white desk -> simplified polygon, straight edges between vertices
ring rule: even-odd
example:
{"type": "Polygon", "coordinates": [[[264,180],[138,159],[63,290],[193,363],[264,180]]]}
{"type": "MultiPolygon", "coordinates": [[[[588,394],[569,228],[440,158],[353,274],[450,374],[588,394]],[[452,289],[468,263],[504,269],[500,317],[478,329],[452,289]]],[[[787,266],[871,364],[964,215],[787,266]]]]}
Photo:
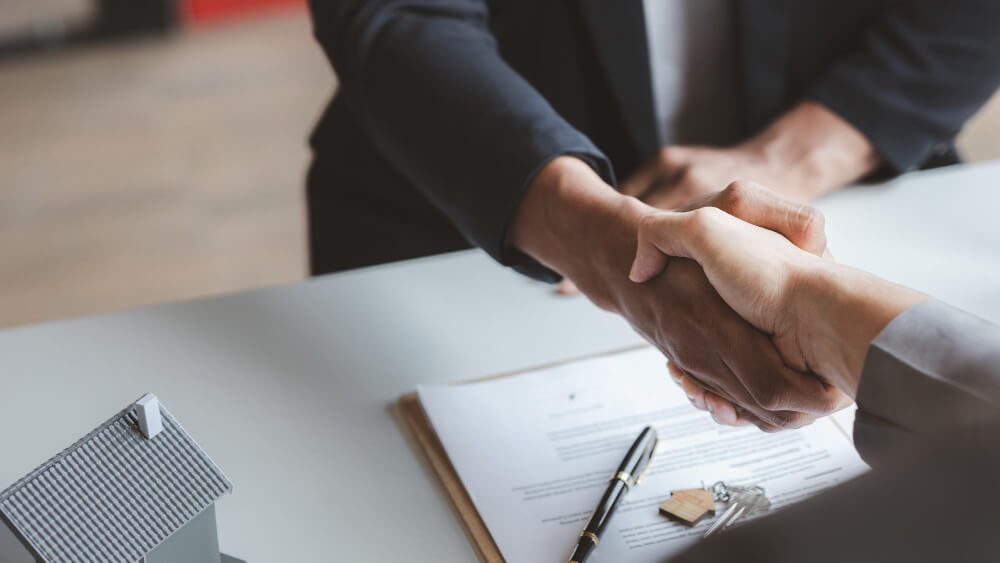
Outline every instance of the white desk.
{"type": "MultiPolygon", "coordinates": [[[[555,296],[550,289],[498,267],[476,250],[335,275],[294,285],[172,305],[0,331],[0,490],[147,391],[155,392],[234,481],[235,493],[220,502],[218,514],[223,549],[253,562],[410,560],[415,553],[427,561],[470,561],[475,556],[434,477],[402,433],[389,408],[398,396],[420,383],[460,380],[618,348],[640,340],[623,321],[592,306],[584,299],[555,296]]],[[[832,245],[838,258],[924,290],[1000,322],[1000,164],[996,163],[914,175],[885,186],[854,188],[823,201],[832,245]]]]}

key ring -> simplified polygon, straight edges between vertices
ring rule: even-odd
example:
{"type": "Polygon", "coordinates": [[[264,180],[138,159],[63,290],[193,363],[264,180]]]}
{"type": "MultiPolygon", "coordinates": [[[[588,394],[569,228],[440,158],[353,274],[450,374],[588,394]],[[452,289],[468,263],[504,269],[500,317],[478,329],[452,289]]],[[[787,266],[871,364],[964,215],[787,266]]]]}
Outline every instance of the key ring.
{"type": "Polygon", "coordinates": [[[726,484],[722,481],[718,481],[711,486],[711,490],[714,498],[718,501],[725,502],[729,502],[731,495],[729,489],[726,484]]]}

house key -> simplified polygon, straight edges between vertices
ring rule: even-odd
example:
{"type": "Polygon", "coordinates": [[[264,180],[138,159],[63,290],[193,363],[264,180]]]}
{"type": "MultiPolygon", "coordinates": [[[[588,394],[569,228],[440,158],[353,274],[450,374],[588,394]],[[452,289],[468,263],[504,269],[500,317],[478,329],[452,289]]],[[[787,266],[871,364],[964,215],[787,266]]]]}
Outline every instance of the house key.
{"type": "Polygon", "coordinates": [[[702,537],[706,538],[720,530],[728,529],[736,520],[742,517],[764,512],[770,509],[770,501],[766,496],[764,488],[759,486],[732,486],[720,481],[714,484],[711,489],[715,499],[728,504],[728,508],[709,528],[702,537]]]}

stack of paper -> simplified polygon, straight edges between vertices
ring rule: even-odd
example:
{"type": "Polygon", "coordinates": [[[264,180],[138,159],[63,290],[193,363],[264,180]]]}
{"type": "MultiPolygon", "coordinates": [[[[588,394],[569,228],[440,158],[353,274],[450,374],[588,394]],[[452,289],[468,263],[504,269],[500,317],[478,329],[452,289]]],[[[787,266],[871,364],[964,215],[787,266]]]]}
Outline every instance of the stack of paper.
{"type": "Polygon", "coordinates": [[[659,515],[658,506],[673,490],[693,488],[723,480],[731,484],[763,485],[776,509],[863,473],[867,468],[855,452],[847,434],[829,417],[803,429],[767,434],[753,428],[718,427],[707,414],[693,409],[681,390],[669,378],[662,355],[650,347],[638,350],[477,383],[419,387],[419,398],[454,467],[507,562],[564,562],[623,455],[644,425],[655,425],[661,441],[646,477],[625,497],[603,538],[592,561],[662,561],[697,539],[709,524],[708,519],[691,529],[659,515]]]}

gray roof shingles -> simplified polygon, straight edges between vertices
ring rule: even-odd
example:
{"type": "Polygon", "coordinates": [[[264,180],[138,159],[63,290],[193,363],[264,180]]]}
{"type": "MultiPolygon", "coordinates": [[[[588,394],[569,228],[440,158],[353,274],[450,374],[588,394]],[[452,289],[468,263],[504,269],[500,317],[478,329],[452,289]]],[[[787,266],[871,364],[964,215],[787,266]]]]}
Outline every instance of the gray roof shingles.
{"type": "Polygon", "coordinates": [[[0,513],[30,545],[36,556],[49,563],[93,561],[135,563],[231,489],[233,484],[161,404],[164,430],[152,439],[146,439],[137,428],[133,405],[128,408],[0,494],[0,513]]]}

